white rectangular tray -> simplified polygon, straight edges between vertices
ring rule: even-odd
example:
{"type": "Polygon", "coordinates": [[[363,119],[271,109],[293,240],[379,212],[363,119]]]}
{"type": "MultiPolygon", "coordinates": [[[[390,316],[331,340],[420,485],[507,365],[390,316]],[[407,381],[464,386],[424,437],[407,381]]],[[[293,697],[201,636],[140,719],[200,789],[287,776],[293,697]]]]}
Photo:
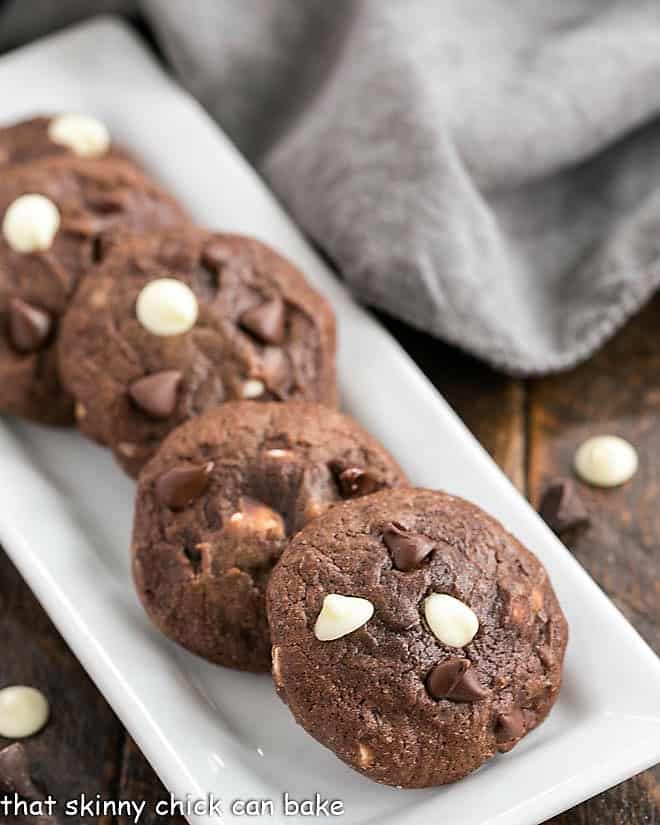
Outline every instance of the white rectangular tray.
{"type": "MultiPolygon", "coordinates": [[[[128,554],[133,486],[107,454],[72,432],[56,432],[9,420],[0,421],[0,540],[64,636],[166,784],[178,797],[214,795],[224,798],[227,822],[235,820],[227,808],[234,798],[270,798],[278,802],[284,790],[301,799],[317,793],[345,802],[344,822],[414,825],[425,822],[467,825],[526,825],[539,822],[660,760],[660,661],[519,495],[393,339],[349,298],[251,169],[205,113],[165,75],[131,31],[115,20],[103,18],[31,46],[0,60],[0,121],[6,122],[35,112],[65,110],[92,112],[108,123],[114,136],[134,149],[154,175],[177,195],[201,224],[258,235],[291,257],[334,304],[340,324],[339,370],[344,407],[385,442],[417,484],[449,490],[471,499],[495,515],[542,559],[549,571],[570,624],[571,634],[561,698],[548,721],[512,751],[456,785],[423,791],[404,791],[376,785],[349,770],[296,726],[266,678],[213,667],[175,647],[153,630],[141,611],[131,585],[128,554]]],[[[276,814],[268,823],[295,821],[276,814]]],[[[200,815],[190,822],[219,822],[200,815]]]]}

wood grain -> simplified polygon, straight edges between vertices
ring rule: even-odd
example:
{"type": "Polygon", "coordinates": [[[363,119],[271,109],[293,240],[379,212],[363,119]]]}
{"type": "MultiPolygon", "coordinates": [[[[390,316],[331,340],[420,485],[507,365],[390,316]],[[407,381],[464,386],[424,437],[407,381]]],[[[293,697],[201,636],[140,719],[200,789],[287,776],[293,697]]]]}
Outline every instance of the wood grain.
{"type": "MultiPolygon", "coordinates": [[[[637,447],[640,459],[639,471],[631,482],[620,488],[604,491],[580,483],[579,490],[593,520],[590,529],[571,538],[570,549],[656,652],[660,652],[660,325],[660,297],[657,298],[591,361],[568,373],[528,383],[529,436],[528,451],[528,486],[532,503],[537,504],[547,482],[555,476],[570,475],[575,448],[588,436],[603,433],[619,434],[637,447]]],[[[660,768],[655,768],[552,820],[556,825],[586,825],[591,822],[612,825],[647,825],[660,820],[660,768]]]]}
{"type": "MultiPolygon", "coordinates": [[[[0,552],[0,686],[23,684],[38,688],[48,697],[52,710],[51,719],[42,732],[24,742],[35,784],[45,794],[51,794],[63,806],[66,800],[79,798],[83,792],[89,798],[99,793],[111,800],[115,794],[119,763],[119,752],[123,731],[117,719],[60,636],[4,552],[0,552]]],[[[63,820],[88,825],[109,825],[111,819],[83,816],[78,819],[63,820]]],[[[0,748],[10,744],[10,740],[0,738],[0,748]]]]}

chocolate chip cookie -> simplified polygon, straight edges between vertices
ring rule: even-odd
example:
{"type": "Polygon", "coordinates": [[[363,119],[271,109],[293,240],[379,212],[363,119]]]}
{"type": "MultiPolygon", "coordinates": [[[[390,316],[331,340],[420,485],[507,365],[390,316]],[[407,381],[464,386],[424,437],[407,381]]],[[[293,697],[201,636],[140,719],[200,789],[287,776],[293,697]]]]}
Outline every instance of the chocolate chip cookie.
{"type": "Polygon", "coordinates": [[[292,540],[268,582],[267,603],[273,647],[273,674],[278,691],[301,726],[356,770],[378,782],[412,788],[440,785],[462,778],[498,752],[507,751],[545,718],[558,695],[568,627],[542,564],[495,520],[469,502],[441,492],[405,488],[385,491],[339,505],[304,527],[292,540]]]}
{"type": "Polygon", "coordinates": [[[130,163],[115,159],[83,159],[67,157],[54,157],[6,168],[0,181],[0,355],[0,411],[27,417],[46,424],[61,425],[73,422],[73,401],[59,383],[55,345],[60,318],[81,278],[102,257],[105,237],[116,227],[129,225],[138,230],[185,221],[185,215],[175,201],[130,163]]]}
{"type": "Polygon", "coordinates": [[[266,403],[246,401],[227,403],[184,424],[168,436],[139,477],[132,547],[134,577],[137,591],[150,618],[167,636],[208,660],[234,668],[255,671],[269,671],[271,650],[265,607],[265,589],[270,573],[292,534],[335,503],[406,482],[403,473],[383,446],[351,419],[328,407],[308,402],[266,403]]]}
{"type": "Polygon", "coordinates": [[[110,134],[106,126],[96,118],[80,114],[62,114],[50,116],[38,116],[8,125],[0,128],[0,167],[4,171],[8,165],[27,162],[46,157],[60,155],[74,157],[100,158],[105,157],[126,157],[124,152],[112,144],[110,134]]]}
{"type": "Polygon", "coordinates": [[[246,399],[271,400],[305,399],[336,405],[334,316],[330,307],[291,263],[257,239],[184,228],[164,231],[147,236],[122,237],[95,273],[81,286],[63,322],[60,340],[60,364],[63,381],[76,400],[79,427],[86,435],[108,445],[129,474],[136,475],[168,432],[184,421],[227,400],[246,399]]]}

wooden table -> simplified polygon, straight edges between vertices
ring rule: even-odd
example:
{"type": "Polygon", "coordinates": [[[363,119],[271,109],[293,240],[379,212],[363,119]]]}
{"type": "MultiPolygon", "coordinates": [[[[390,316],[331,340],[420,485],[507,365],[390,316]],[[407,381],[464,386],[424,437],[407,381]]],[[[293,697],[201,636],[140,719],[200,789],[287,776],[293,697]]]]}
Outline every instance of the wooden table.
{"type": "MultiPolygon", "coordinates": [[[[515,484],[536,505],[545,483],[555,476],[569,473],[575,446],[588,435],[604,432],[618,433],[637,446],[641,458],[638,476],[622,489],[607,491],[581,489],[593,520],[591,528],[572,543],[571,550],[656,651],[660,648],[660,296],[593,359],[570,373],[536,380],[518,380],[504,377],[451,348],[395,322],[386,323],[515,484]]],[[[136,746],[68,649],[5,555],[0,552],[0,685],[20,683],[42,687],[52,700],[52,721],[40,735],[26,742],[36,780],[59,800],[99,793],[110,799],[146,799],[151,803],[166,793],[136,746]]],[[[643,773],[552,820],[563,825],[650,825],[660,820],[660,767],[643,773]]],[[[146,814],[141,821],[149,825],[166,820],[146,814]]],[[[111,819],[80,819],[85,823],[113,824],[111,819]]]]}

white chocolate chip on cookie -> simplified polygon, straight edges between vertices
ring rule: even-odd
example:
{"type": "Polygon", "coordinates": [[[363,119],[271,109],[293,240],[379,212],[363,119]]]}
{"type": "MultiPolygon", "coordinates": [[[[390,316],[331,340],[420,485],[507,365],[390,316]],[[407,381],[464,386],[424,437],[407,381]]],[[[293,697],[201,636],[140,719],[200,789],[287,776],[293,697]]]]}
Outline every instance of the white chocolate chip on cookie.
{"type": "Polygon", "coordinates": [[[78,156],[84,158],[97,158],[106,154],[110,146],[111,139],[107,127],[100,121],[92,116],[72,113],[58,116],[52,119],[49,125],[48,134],[50,140],[59,145],[63,145],[70,149],[78,156]]]}
{"type": "Polygon", "coordinates": [[[228,521],[228,526],[236,530],[237,529],[256,534],[284,535],[285,531],[282,517],[276,512],[264,504],[246,498],[241,501],[241,509],[232,514],[228,521]]]}
{"type": "Polygon", "coordinates": [[[248,379],[243,383],[241,392],[243,399],[253,399],[258,398],[264,394],[266,388],[263,382],[258,379],[248,379]]]}
{"type": "Polygon", "coordinates": [[[369,600],[359,597],[345,596],[337,594],[330,594],[325,596],[321,611],[318,616],[314,628],[314,634],[319,641],[332,641],[349,634],[367,623],[374,613],[374,606],[369,600]]]}
{"type": "Polygon", "coordinates": [[[39,194],[26,194],[19,197],[10,204],[5,213],[2,225],[2,232],[5,239],[12,250],[23,254],[46,250],[51,247],[60,224],[60,214],[56,205],[48,198],[39,194]]]}
{"type": "Polygon", "coordinates": [[[439,641],[451,647],[462,647],[470,643],[478,631],[479,623],[476,615],[465,603],[447,594],[433,593],[424,600],[424,612],[426,620],[432,632],[439,641]]]}
{"type": "Polygon", "coordinates": [[[159,278],[150,282],[142,289],[137,298],[136,305],[136,313],[138,320],[144,328],[155,335],[162,336],[171,336],[186,333],[195,325],[198,315],[198,303],[195,294],[185,283],[173,278],[159,278]]]}

